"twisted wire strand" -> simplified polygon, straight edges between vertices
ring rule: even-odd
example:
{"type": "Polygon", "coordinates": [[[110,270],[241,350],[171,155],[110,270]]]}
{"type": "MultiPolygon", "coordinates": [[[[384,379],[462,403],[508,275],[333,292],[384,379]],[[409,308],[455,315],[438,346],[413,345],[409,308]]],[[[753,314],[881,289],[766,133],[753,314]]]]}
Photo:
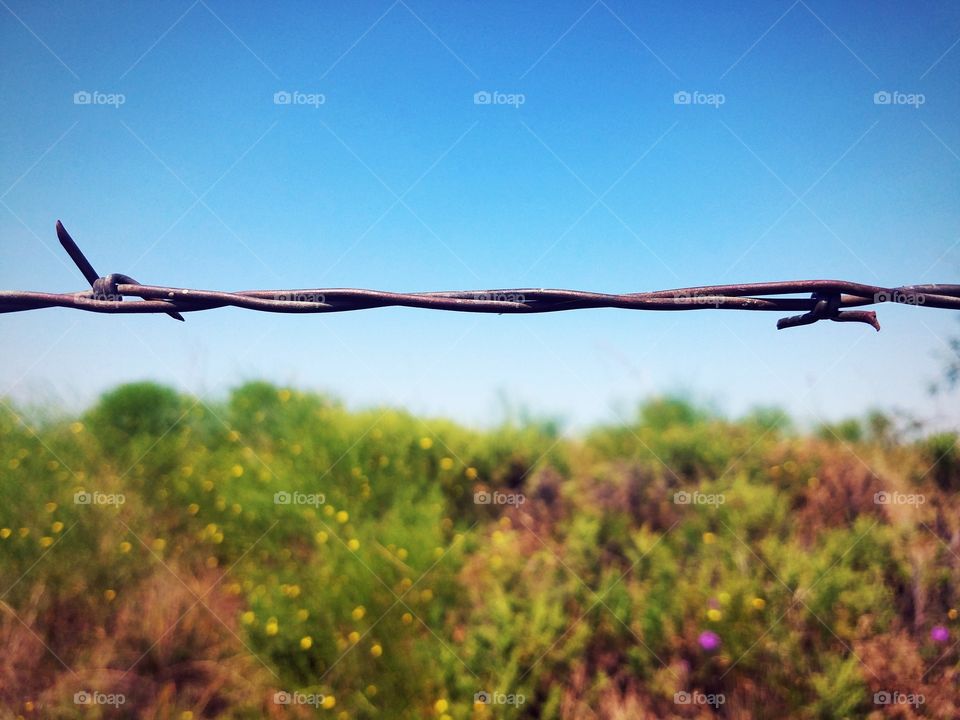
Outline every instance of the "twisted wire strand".
{"type": "Polygon", "coordinates": [[[99,276],[59,221],[56,230],[61,243],[89,283],[92,289],[73,293],[0,291],[0,314],[56,307],[111,314],[144,314],[163,313],[183,321],[183,313],[230,307],[277,313],[335,313],[385,307],[406,307],[459,312],[522,314],[605,308],[658,311],[728,310],[804,312],[800,315],[779,319],[778,329],[815,323],[821,320],[866,323],[880,330],[875,311],[847,309],[893,302],[918,307],[960,309],[960,284],[929,284],[886,287],[839,280],[803,280],[703,286],[621,294],[612,294],[573,290],[533,288],[401,293],[366,289],[338,288],[275,290],[250,290],[231,292],[145,285],[122,273],[99,276]],[[780,297],[808,293],[810,297],[780,297]],[[123,301],[126,297],[141,298],[134,302],[123,301]]]}

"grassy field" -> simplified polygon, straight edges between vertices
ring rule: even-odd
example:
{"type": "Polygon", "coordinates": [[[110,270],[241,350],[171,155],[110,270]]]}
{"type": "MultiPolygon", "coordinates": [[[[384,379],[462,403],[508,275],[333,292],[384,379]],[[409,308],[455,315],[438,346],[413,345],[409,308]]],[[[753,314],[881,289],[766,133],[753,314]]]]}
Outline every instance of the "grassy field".
{"type": "Polygon", "coordinates": [[[350,412],[330,398],[252,382],[235,390],[224,403],[205,403],[149,383],[118,387],[80,417],[40,417],[5,404],[0,415],[0,718],[136,717],[165,719],[302,717],[410,719],[720,717],[753,718],[960,717],[958,587],[960,567],[960,450],[953,434],[902,440],[882,415],[800,434],[781,413],[766,411],[732,421],[672,398],[642,405],[628,422],[565,439],[550,422],[520,421],[482,432],[389,409],[350,412]]]}

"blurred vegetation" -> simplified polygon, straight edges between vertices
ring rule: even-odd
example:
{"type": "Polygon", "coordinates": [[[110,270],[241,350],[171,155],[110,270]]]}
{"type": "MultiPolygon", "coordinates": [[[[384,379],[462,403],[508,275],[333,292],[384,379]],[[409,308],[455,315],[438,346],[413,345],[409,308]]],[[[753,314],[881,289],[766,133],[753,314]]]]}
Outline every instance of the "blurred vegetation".
{"type": "Polygon", "coordinates": [[[483,432],[386,408],[352,412],[330,397],[255,382],[241,386],[222,403],[206,403],[152,383],[118,387],[80,417],[34,419],[6,402],[0,408],[0,718],[138,717],[186,720],[213,717],[441,718],[838,717],[960,717],[957,598],[960,563],[960,451],[955,433],[905,438],[882,413],[802,432],[774,407],[732,421],[677,397],[649,400],[629,422],[566,438],[555,423],[523,419],[483,432]],[[82,691],[124,695],[120,708],[74,703],[82,691]],[[876,692],[923,695],[923,704],[876,704],[876,692]],[[480,691],[524,697],[523,704],[475,705],[480,691]],[[315,706],[276,704],[278,691],[303,693],[315,706]],[[721,706],[677,702],[678,693],[724,698],[721,706]],[[495,492],[523,503],[477,504],[475,493],[495,492]]]}

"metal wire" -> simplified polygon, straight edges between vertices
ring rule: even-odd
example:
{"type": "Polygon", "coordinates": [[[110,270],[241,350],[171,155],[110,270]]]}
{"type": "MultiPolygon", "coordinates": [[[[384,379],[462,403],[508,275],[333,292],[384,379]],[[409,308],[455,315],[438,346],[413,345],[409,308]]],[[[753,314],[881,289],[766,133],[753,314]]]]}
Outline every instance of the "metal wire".
{"type": "Polygon", "coordinates": [[[892,302],[920,307],[960,309],[960,285],[930,284],[894,287],[885,287],[838,280],[808,280],[707,286],[624,294],[607,294],[582,291],[529,288],[470,291],[399,293],[361,289],[254,290],[229,292],[143,285],[124,274],[99,275],[58,220],[56,228],[60,242],[91,286],[91,290],[63,294],[21,291],[0,291],[0,313],[59,307],[109,314],[163,313],[182,321],[182,314],[228,306],[277,313],[330,313],[398,306],[462,312],[497,313],[542,313],[597,308],[667,311],[703,310],[800,311],[804,314],[778,319],[778,330],[824,321],[865,323],[880,330],[875,311],[846,309],[892,302]],[[810,297],[781,297],[809,292],[810,297]],[[138,297],[140,301],[124,302],[124,297],[138,297]]]}

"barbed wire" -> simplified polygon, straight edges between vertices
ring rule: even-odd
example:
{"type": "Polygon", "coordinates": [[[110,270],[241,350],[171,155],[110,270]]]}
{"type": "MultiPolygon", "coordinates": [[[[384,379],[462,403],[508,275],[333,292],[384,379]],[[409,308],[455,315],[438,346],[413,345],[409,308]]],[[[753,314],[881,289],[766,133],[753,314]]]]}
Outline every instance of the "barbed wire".
{"type": "Polygon", "coordinates": [[[107,314],[140,314],[163,313],[183,322],[182,313],[230,307],[277,313],[333,313],[385,307],[407,307],[449,311],[506,314],[557,312],[593,308],[611,308],[660,311],[678,311],[711,309],[785,312],[801,310],[803,314],[778,319],[778,330],[824,321],[865,323],[880,330],[875,311],[848,309],[893,302],[918,307],[960,309],[960,285],[936,284],[885,287],[838,280],[808,280],[719,285],[623,294],[536,288],[406,293],[361,289],[253,290],[230,292],[144,285],[125,274],[99,275],[58,220],[56,227],[59,240],[92,289],[73,293],[53,293],[22,291],[0,291],[0,314],[52,307],[60,307],[107,314]],[[781,297],[809,292],[809,297],[781,297]],[[137,297],[138,301],[124,302],[125,297],[137,297]]]}

